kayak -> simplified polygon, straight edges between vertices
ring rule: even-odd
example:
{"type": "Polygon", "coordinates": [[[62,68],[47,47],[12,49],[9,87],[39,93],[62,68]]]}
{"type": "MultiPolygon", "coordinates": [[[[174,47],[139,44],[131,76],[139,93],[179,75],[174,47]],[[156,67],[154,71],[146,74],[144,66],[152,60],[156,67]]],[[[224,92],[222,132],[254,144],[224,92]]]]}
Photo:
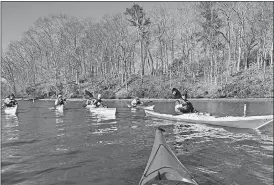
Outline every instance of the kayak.
{"type": "Polygon", "coordinates": [[[136,108],[135,109],[141,108],[146,109],[151,109],[152,107],[152,110],[155,105],[148,106],[144,105],[142,105],[132,106],[128,104],[126,105],[130,108],[134,108],[132,109],[136,108]]]}
{"type": "Polygon", "coordinates": [[[5,107],[4,110],[5,114],[16,114],[18,109],[18,105],[13,106],[15,107],[5,107]]]}
{"type": "Polygon", "coordinates": [[[229,116],[225,117],[217,117],[209,115],[201,115],[196,113],[184,114],[180,115],[162,114],[155,112],[152,110],[145,109],[145,112],[147,116],[148,116],[165,119],[169,120],[180,121],[190,123],[207,124],[219,126],[231,127],[236,128],[240,128],[257,129],[270,123],[273,122],[273,115],[258,116],[238,117],[229,116]]]}
{"type": "Polygon", "coordinates": [[[56,110],[60,111],[60,112],[64,110],[64,105],[58,105],[57,107],[56,105],[56,110]]]}
{"type": "Polygon", "coordinates": [[[149,159],[144,172],[140,181],[138,185],[158,184],[191,185],[198,185],[192,177],[188,171],[172,151],[169,146],[166,142],[162,133],[164,130],[159,127],[156,131],[154,143],[149,159]]]}
{"type": "Polygon", "coordinates": [[[98,106],[91,104],[93,105],[87,105],[84,107],[89,108],[107,108],[107,106],[103,105],[105,106],[96,107],[98,106]]]}

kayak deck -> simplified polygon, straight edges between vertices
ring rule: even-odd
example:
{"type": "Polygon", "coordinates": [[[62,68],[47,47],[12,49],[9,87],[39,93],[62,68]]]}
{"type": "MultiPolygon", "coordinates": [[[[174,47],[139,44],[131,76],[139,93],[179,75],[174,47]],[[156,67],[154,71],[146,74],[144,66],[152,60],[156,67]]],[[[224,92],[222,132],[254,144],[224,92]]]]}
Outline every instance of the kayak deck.
{"type": "Polygon", "coordinates": [[[155,137],[154,144],[145,170],[139,183],[139,185],[160,184],[179,184],[198,185],[195,181],[191,176],[187,170],[174,154],[166,142],[162,133],[163,129],[158,128],[156,132],[155,137]],[[157,183],[160,182],[162,183],[157,183]]]}
{"type": "Polygon", "coordinates": [[[211,125],[224,126],[229,127],[240,128],[257,129],[273,121],[273,115],[259,116],[239,117],[227,116],[229,117],[218,117],[206,115],[199,115],[195,113],[178,115],[165,114],[161,114],[153,111],[145,109],[146,116],[150,116],[160,118],[177,121],[181,121],[191,123],[209,124],[211,125]]]}

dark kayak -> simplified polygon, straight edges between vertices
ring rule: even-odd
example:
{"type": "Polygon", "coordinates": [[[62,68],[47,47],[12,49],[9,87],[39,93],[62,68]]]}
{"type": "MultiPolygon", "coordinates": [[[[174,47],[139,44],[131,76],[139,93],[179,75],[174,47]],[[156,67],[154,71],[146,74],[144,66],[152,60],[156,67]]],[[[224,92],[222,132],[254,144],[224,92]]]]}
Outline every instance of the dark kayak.
{"type": "Polygon", "coordinates": [[[187,170],[174,154],[166,142],[162,133],[164,130],[159,127],[156,131],[154,143],[147,165],[140,181],[138,185],[176,185],[198,185],[195,181],[191,176],[187,170]]]}

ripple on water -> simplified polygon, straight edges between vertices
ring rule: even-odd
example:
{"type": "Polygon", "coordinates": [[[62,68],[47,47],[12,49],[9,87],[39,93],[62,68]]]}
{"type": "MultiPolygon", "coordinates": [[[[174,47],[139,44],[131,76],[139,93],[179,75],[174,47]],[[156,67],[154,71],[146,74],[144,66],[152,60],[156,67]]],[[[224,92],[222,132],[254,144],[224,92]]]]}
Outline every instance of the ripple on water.
{"type": "MultiPolygon", "coordinates": [[[[233,130],[203,125],[188,125],[174,124],[174,134],[175,139],[174,146],[179,155],[192,156],[192,157],[196,164],[195,166],[206,166],[195,168],[199,170],[198,174],[205,177],[205,174],[210,174],[211,179],[220,179],[227,184],[235,184],[235,182],[242,184],[268,184],[273,181],[273,170],[272,166],[273,154],[268,153],[274,148],[269,145],[271,142],[271,138],[267,138],[267,143],[265,140],[266,136],[256,132],[248,131],[244,130],[233,132],[233,130]],[[268,158],[272,161],[266,161],[267,165],[261,165],[265,162],[261,161],[268,158]],[[245,182],[244,178],[248,178],[249,180],[245,182]],[[230,174],[229,176],[225,176],[225,174],[230,174]],[[268,148],[266,150],[262,148],[268,148]]],[[[206,184],[216,184],[211,182],[206,184]]],[[[201,179],[201,182],[206,180],[201,179]]],[[[185,162],[186,160],[181,160],[185,162]]],[[[223,184],[219,182],[218,184],[223,184]]]]}

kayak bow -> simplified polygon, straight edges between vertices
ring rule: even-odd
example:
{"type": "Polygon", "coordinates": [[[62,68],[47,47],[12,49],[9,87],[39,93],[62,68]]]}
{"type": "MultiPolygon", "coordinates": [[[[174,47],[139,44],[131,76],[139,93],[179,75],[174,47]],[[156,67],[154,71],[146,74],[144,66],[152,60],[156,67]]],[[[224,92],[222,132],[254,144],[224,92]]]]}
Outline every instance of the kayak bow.
{"type": "Polygon", "coordinates": [[[128,108],[131,108],[136,109],[141,108],[150,110],[154,110],[153,109],[155,105],[149,105],[151,106],[145,105],[139,105],[135,106],[135,107],[128,104],[127,103],[128,108]]]}
{"type": "Polygon", "coordinates": [[[153,181],[161,181],[166,183],[164,184],[171,184],[172,182],[177,185],[181,184],[182,185],[198,185],[195,181],[191,176],[187,170],[183,165],[178,159],[172,151],[169,146],[166,142],[162,133],[164,130],[160,128],[159,127],[156,131],[154,143],[148,162],[139,184],[140,185],[146,185],[151,184],[152,180],[154,183],[152,184],[158,185],[156,184],[158,183],[153,181]]]}

